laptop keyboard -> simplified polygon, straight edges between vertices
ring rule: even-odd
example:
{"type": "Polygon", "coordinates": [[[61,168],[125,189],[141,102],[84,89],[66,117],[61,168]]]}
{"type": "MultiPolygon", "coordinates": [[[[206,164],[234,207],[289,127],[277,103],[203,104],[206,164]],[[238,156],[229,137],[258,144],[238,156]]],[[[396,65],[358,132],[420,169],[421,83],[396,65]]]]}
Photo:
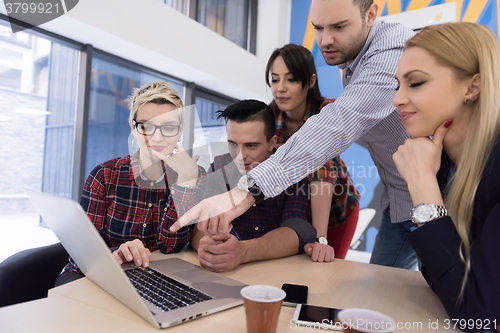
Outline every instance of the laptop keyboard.
{"type": "Polygon", "coordinates": [[[142,298],[148,301],[164,312],[178,308],[187,306],[212,299],[212,297],[200,291],[179,282],[151,268],[137,268],[126,270],[125,272],[142,298]]]}

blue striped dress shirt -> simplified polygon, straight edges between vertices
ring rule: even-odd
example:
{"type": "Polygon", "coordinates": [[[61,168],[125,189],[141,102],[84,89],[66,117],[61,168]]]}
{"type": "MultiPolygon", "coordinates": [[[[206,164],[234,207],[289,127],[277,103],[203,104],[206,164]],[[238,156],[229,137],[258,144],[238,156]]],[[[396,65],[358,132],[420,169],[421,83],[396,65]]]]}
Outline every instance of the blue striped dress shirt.
{"type": "Polygon", "coordinates": [[[397,110],[392,103],[396,93],[397,82],[395,78],[395,73],[407,39],[413,36],[414,32],[403,25],[383,22],[377,19],[372,27],[364,47],[353,61],[338,65],[342,69],[344,90],[335,102],[324,107],[320,113],[309,118],[297,132],[269,158],[248,173],[253,177],[267,198],[273,197],[319,168],[328,160],[339,155],[358,139],[363,138],[378,170],[381,180],[385,186],[381,202],[382,210],[391,205],[391,222],[401,222],[410,219],[410,212],[413,205],[406,183],[400,176],[392,159],[392,155],[408,137],[397,110]]]}

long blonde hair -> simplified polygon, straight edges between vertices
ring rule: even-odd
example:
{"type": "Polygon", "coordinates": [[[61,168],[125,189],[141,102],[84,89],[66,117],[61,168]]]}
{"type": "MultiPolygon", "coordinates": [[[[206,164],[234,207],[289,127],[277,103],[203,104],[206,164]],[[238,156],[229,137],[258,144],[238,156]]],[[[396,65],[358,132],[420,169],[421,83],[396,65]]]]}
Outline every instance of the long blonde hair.
{"type": "Polygon", "coordinates": [[[461,296],[464,291],[470,269],[470,252],[471,246],[470,231],[473,212],[473,204],[477,189],[482,176],[485,165],[498,135],[500,127],[500,95],[498,91],[500,84],[500,44],[498,39],[491,30],[480,24],[465,22],[455,22],[426,27],[419,33],[407,41],[407,48],[416,46],[426,50],[433,56],[440,65],[451,67],[459,79],[471,78],[478,73],[480,77],[480,91],[479,98],[473,101],[471,118],[452,185],[445,201],[449,214],[453,220],[461,240],[460,255],[466,269],[462,285],[461,296]]]}

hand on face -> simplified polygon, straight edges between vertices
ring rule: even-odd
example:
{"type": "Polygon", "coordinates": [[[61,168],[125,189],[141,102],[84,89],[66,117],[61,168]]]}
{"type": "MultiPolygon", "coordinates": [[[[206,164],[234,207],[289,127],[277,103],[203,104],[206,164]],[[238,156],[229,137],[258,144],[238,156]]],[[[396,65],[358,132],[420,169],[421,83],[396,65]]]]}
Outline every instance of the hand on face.
{"type": "Polygon", "coordinates": [[[183,183],[197,178],[199,174],[198,165],[196,164],[199,158],[199,156],[190,157],[181,145],[176,145],[173,153],[169,155],[165,155],[160,152],[151,149],[151,153],[159,159],[163,160],[166,164],[178,174],[178,183],[183,183]]]}
{"type": "Polygon", "coordinates": [[[120,265],[124,263],[130,262],[134,261],[135,265],[145,267],[149,267],[149,261],[151,257],[151,253],[149,249],[145,248],[142,242],[138,239],[134,239],[133,241],[129,241],[120,245],[119,249],[113,252],[114,257],[120,265]]]}
{"type": "Polygon", "coordinates": [[[317,243],[309,243],[304,246],[304,252],[310,256],[312,261],[317,262],[330,262],[334,260],[335,256],[335,250],[329,245],[317,243]]]}
{"type": "Polygon", "coordinates": [[[238,241],[234,235],[228,234],[216,234],[218,235],[209,236],[205,235],[200,241],[198,251],[198,256],[201,266],[213,272],[224,272],[233,270],[242,263],[242,251],[240,241],[238,241]]]}
{"type": "Polygon", "coordinates": [[[400,146],[395,154],[393,154],[393,159],[399,172],[402,177],[409,185],[421,181],[428,179],[431,177],[435,177],[440,167],[443,144],[444,137],[452,121],[446,121],[437,128],[431,141],[428,137],[419,137],[406,140],[404,145],[400,146]]]}

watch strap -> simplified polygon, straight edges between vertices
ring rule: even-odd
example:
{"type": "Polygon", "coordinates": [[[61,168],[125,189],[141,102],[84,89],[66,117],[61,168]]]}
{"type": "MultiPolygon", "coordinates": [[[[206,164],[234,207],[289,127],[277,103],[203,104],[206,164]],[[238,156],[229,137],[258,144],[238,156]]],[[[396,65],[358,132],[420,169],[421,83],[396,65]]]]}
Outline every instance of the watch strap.
{"type": "Polygon", "coordinates": [[[442,217],[448,216],[448,214],[447,210],[445,206],[436,205],[432,204],[420,203],[413,207],[413,208],[411,212],[411,218],[414,223],[418,223],[421,224],[429,222],[442,217]],[[428,206],[432,208],[434,214],[430,218],[430,219],[423,221],[418,220],[415,216],[415,211],[417,210],[422,206],[428,206]]]}
{"type": "Polygon", "coordinates": [[[248,189],[250,193],[254,198],[256,204],[259,203],[264,200],[265,196],[261,190],[257,185],[258,184],[254,184],[252,187],[248,188],[248,189]]]}
{"type": "Polygon", "coordinates": [[[265,196],[254,180],[250,175],[243,175],[238,182],[238,183],[237,187],[241,190],[247,192],[248,192],[252,195],[254,199],[256,204],[264,200],[265,196]]]}

